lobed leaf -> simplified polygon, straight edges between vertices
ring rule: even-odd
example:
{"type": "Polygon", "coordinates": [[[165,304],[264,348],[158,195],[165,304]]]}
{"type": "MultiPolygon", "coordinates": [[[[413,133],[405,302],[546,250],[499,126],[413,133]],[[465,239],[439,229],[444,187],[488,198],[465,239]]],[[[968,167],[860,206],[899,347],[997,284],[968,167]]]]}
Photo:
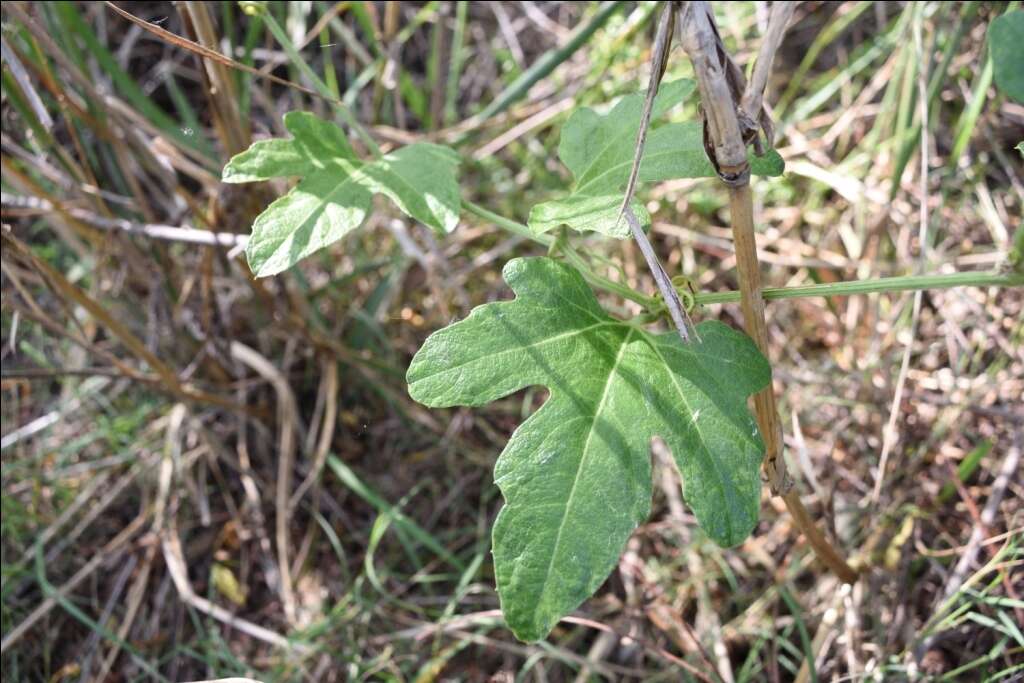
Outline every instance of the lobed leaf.
{"type": "MultiPolygon", "coordinates": [[[[629,236],[629,226],[618,218],[623,193],[633,161],[635,141],[643,106],[642,93],[623,97],[605,116],[586,108],[577,109],[563,127],[559,147],[559,156],[573,174],[576,184],[568,197],[535,205],[527,223],[536,235],[564,225],[579,231],[592,231],[620,238],[629,236]]],[[[641,182],[654,182],[678,178],[714,177],[715,172],[704,151],[701,124],[697,122],[671,123],[654,127],[653,122],[674,105],[687,98],[694,90],[694,82],[684,79],[662,85],[652,110],[652,126],[641,163],[639,178],[641,182]]],[[[754,175],[778,176],[783,172],[784,164],[777,152],[771,150],[762,157],[750,155],[751,170],[754,175]]],[[[639,200],[631,203],[638,217],[645,223],[650,220],[639,200]]]]}
{"type": "Polygon", "coordinates": [[[222,180],[232,184],[298,176],[304,178],[288,194],[273,202],[255,221],[246,251],[250,267],[260,277],[279,273],[362,225],[371,210],[374,193],[386,196],[404,213],[443,234],[452,231],[457,224],[460,205],[459,189],[456,177],[459,156],[450,149],[429,143],[414,143],[371,161],[360,161],[340,128],[307,112],[290,112],[284,116],[284,125],[293,137],[255,142],[245,151],[232,158],[224,168],[222,180]]]}
{"type": "Polygon", "coordinates": [[[768,384],[770,366],[747,336],[713,320],[696,326],[702,343],[683,344],[676,333],[654,334],[606,315],[580,274],[570,266],[545,258],[520,258],[507,263],[503,276],[518,298],[475,308],[469,317],[431,335],[413,359],[407,375],[411,397],[427,406],[483,405],[530,385],[543,385],[551,391],[547,402],[515,431],[495,465],[495,480],[506,500],[493,529],[493,551],[498,592],[507,623],[519,639],[533,641],[545,637],[559,619],[592,594],[612,571],[631,532],[648,516],[652,491],[649,443],[655,435],[667,441],[683,478],[685,498],[706,533],[724,547],[741,543],[757,522],[763,445],[746,398],[768,384]]]}

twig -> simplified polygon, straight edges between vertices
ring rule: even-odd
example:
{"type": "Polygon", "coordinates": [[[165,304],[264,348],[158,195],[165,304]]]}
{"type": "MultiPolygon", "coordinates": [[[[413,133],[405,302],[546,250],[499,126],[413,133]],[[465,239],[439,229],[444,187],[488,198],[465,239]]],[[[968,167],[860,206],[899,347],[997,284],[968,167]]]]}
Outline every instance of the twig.
{"type": "Polygon", "coordinates": [[[0,379],[50,379],[58,377],[101,377],[114,378],[123,377],[123,373],[116,368],[93,367],[77,368],[55,367],[57,368],[26,368],[0,371],[0,379]]]}
{"type": "Polygon", "coordinates": [[[486,3],[488,7],[492,12],[497,20],[500,32],[518,68],[522,70],[525,66],[526,57],[516,35],[514,28],[508,14],[500,2],[494,2],[490,3],[486,3]]]}
{"type": "Polygon", "coordinates": [[[104,378],[92,382],[86,381],[82,386],[81,396],[74,398],[58,408],[35,419],[30,422],[7,433],[0,440],[0,450],[4,450],[11,446],[44,430],[79,408],[83,403],[84,399],[106,387],[111,382],[104,378]]]}
{"type": "Polygon", "coordinates": [[[633,162],[617,220],[625,218],[661,293],[666,306],[683,342],[689,342],[689,328],[693,327],[685,308],[681,303],[675,288],[666,273],[630,205],[634,194],[644,151],[649,124],[654,102],[667,65],[677,12],[677,4],[671,1],[666,3],[659,21],[652,58],[651,76],[646,93],[638,128],[633,162]]]}
{"type": "MultiPolygon", "coordinates": [[[[705,130],[705,148],[720,177],[729,187],[731,220],[737,259],[737,268],[745,326],[759,349],[767,355],[768,341],[755,239],[752,197],[749,182],[750,171],[746,152],[747,140],[757,139],[756,124],[738,109],[741,99],[755,104],[762,96],[742,84],[742,74],[729,57],[718,34],[710,7],[705,1],[693,1],[679,17],[682,44],[694,67],[702,102],[705,130]]],[[[772,492],[782,496],[797,526],[805,535],[818,556],[846,583],[855,581],[857,575],[814,524],[787,475],[782,454],[783,438],[773,388],[770,384],[754,397],[755,413],[766,447],[764,466],[772,492]]],[[[764,71],[770,66],[779,38],[762,47],[758,60],[764,71]]],[[[770,134],[770,127],[763,124],[766,114],[758,112],[762,130],[770,134]]],[[[784,24],[779,18],[769,23],[784,24]]],[[[781,10],[776,4],[773,14],[781,10]]]]}
{"type": "MultiPolygon", "coordinates": [[[[613,632],[605,631],[600,633],[590,646],[586,653],[586,658],[588,662],[594,661],[599,662],[605,660],[614,650],[621,640],[613,632]]],[[[594,679],[595,675],[589,663],[581,668],[573,680],[573,683],[585,683],[594,679]]]]}
{"type": "Polygon", "coordinates": [[[71,283],[57,270],[41,259],[25,244],[5,229],[1,234],[6,253],[12,253],[24,263],[36,271],[60,301],[79,305],[104,326],[137,358],[154,370],[161,380],[161,388],[180,398],[208,403],[231,410],[252,413],[248,407],[239,405],[221,396],[209,393],[181,382],[172,368],[154,354],[130,329],[124,322],[110,312],[81,288],[71,283]]]}
{"type": "Polygon", "coordinates": [[[292,88],[311,96],[318,97],[337,104],[341,102],[331,97],[326,97],[314,90],[299,84],[274,75],[261,72],[260,70],[232,59],[214,50],[210,49],[133,15],[108,1],[106,5],[122,17],[173,45],[183,48],[203,58],[212,60],[218,63],[270,81],[277,84],[292,88]]]}
{"type": "MultiPolygon", "coordinates": [[[[180,434],[182,427],[187,416],[187,408],[182,402],[173,406],[166,419],[166,428],[158,475],[156,498],[152,505],[153,517],[150,534],[154,540],[158,539],[164,524],[176,462],[180,461],[182,440],[180,434]]],[[[94,680],[104,682],[117,659],[130,629],[138,615],[147,587],[158,548],[158,543],[154,542],[147,545],[141,566],[129,591],[125,610],[120,620],[111,649],[101,663],[98,674],[94,680]]]]}
{"type": "Polygon", "coordinates": [[[555,117],[571,109],[575,104],[575,99],[570,96],[564,98],[532,115],[488,142],[475,151],[472,155],[474,160],[479,161],[493,156],[509,144],[531,131],[546,124],[555,117]]]}
{"type": "Polygon", "coordinates": [[[767,138],[768,145],[772,147],[773,139],[771,120],[763,112],[763,96],[771,69],[774,56],[780,46],[788,24],[797,3],[791,1],[773,2],[768,28],[762,42],[750,81],[741,101],[741,110],[749,120],[759,120],[767,138]]]}
{"type": "Polygon", "coordinates": [[[678,332],[683,342],[689,342],[689,317],[671,281],[661,265],[636,216],[630,206],[625,205],[623,214],[630,226],[633,235],[653,275],[678,332]]]}
{"type": "Polygon", "coordinates": [[[822,619],[815,634],[809,651],[803,661],[796,677],[794,683],[807,683],[811,678],[812,665],[814,671],[820,671],[821,665],[820,659],[824,656],[829,636],[832,635],[841,613],[842,604],[851,594],[853,587],[845,584],[832,592],[830,603],[823,613],[822,619]]]}
{"type": "MultiPolygon", "coordinates": [[[[990,488],[990,494],[956,565],[951,573],[944,590],[934,604],[931,617],[921,629],[922,633],[928,633],[947,616],[954,606],[961,591],[997,567],[1002,551],[996,553],[990,561],[970,577],[968,575],[977,558],[978,553],[985,544],[994,539],[984,540],[988,528],[994,521],[999,507],[1014,475],[1019,473],[1020,462],[1022,455],[1021,441],[1018,437],[1016,443],[1009,448],[996,477],[990,488]]],[[[914,650],[919,660],[949,629],[932,633],[921,640],[914,650]]],[[[1007,540],[1003,550],[1013,545],[1012,537],[1007,540]]]]}
{"type": "MultiPolygon", "coordinates": [[[[105,630],[109,631],[108,623],[118,603],[131,575],[135,568],[138,561],[136,555],[130,554],[117,572],[104,607],[97,621],[105,630]]],[[[81,672],[79,680],[83,682],[89,680],[93,666],[93,662],[99,650],[100,640],[103,630],[94,630],[87,639],[82,649],[85,654],[80,665],[81,672]]]]}
{"type": "Polygon", "coordinates": [[[981,513],[979,521],[974,527],[970,538],[963,550],[957,563],[947,583],[941,599],[936,602],[935,611],[939,612],[942,605],[956,595],[963,585],[968,572],[976,558],[987,530],[994,523],[996,513],[1014,474],[1019,474],[1019,466],[1022,451],[1019,443],[1009,448],[990,490],[990,494],[981,513]]]}
{"type": "Polygon", "coordinates": [[[293,643],[283,636],[244,619],[237,617],[218,605],[203,597],[196,595],[188,579],[185,559],[176,529],[172,525],[162,533],[162,550],[169,574],[182,600],[194,608],[254,638],[281,648],[305,654],[309,649],[300,643],[293,643]]]}
{"type": "Polygon", "coordinates": [[[633,162],[619,213],[621,219],[633,197],[640,168],[654,101],[667,65],[676,17],[676,3],[666,2],[658,26],[652,58],[651,75],[644,102],[638,129],[633,162]]]}
{"type": "Polygon", "coordinates": [[[332,358],[325,358],[321,364],[324,372],[322,388],[325,396],[325,407],[321,426],[312,465],[306,477],[291,496],[288,507],[291,512],[295,510],[304,495],[318,480],[325,466],[335,431],[337,415],[337,406],[338,381],[337,362],[332,358]]]}
{"type": "Polygon", "coordinates": [[[562,622],[576,624],[614,635],[620,640],[630,639],[638,643],[646,650],[679,667],[684,669],[692,675],[703,681],[710,683],[713,679],[706,673],[697,668],[685,660],[676,656],[659,646],[635,635],[628,635],[622,634],[606,624],[587,618],[572,616],[562,617],[562,622]]]}
{"type": "MultiPolygon", "coordinates": [[[[204,78],[204,90],[211,106],[212,122],[222,141],[225,151],[230,155],[235,155],[248,148],[251,141],[248,126],[248,120],[241,115],[232,75],[225,64],[218,60],[200,60],[201,73],[204,78]]],[[[208,3],[196,2],[179,3],[179,11],[190,23],[198,43],[211,52],[216,53],[215,48],[218,44],[218,38],[208,3]]]]}
{"type": "Polygon", "coordinates": [[[26,208],[46,212],[59,211],[93,227],[110,230],[120,230],[127,233],[142,235],[161,240],[194,244],[225,247],[238,252],[244,249],[248,241],[248,235],[228,233],[219,233],[187,227],[135,223],[124,219],[106,218],[85,210],[68,206],[57,207],[51,202],[43,198],[14,195],[5,192],[0,195],[0,204],[6,207],[26,208]]]}
{"type": "MultiPolygon", "coordinates": [[[[58,101],[64,101],[90,124],[90,128],[113,146],[115,150],[123,150],[126,141],[137,154],[144,167],[160,180],[167,197],[177,196],[172,189],[178,187],[172,172],[158,161],[151,142],[144,139],[139,131],[150,132],[159,130],[140,115],[135,115],[126,120],[125,112],[134,111],[114,96],[101,93],[91,78],[84,73],[56,42],[45,28],[17,3],[11,2],[4,6],[39,43],[41,48],[58,64],[83,91],[84,98],[78,95],[73,88],[60,89],[52,93],[58,101]],[[107,119],[91,117],[92,103],[102,103],[107,110],[118,115],[107,119]],[[109,124],[113,121],[117,122],[112,129],[109,124]]],[[[190,150],[182,134],[171,135],[176,146],[187,154],[193,154],[195,150],[190,150]]],[[[195,152],[197,158],[208,164],[212,162],[195,152]]],[[[44,79],[43,86],[48,87],[53,84],[44,79]]],[[[176,132],[172,130],[160,134],[167,134],[176,132]]]]}

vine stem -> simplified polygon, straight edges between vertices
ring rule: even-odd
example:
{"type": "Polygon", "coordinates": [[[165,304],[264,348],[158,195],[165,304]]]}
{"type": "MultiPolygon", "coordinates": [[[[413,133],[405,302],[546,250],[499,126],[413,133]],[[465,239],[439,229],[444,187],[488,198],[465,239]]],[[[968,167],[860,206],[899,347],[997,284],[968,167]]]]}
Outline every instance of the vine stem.
{"type": "MultiPolygon", "coordinates": [[[[954,273],[889,277],[780,288],[766,288],[761,291],[762,298],[767,301],[797,298],[844,296],[864,294],[951,288],[968,286],[977,287],[1013,287],[1024,286],[1024,274],[1011,272],[1004,273],[980,271],[966,271],[954,273]]],[[[743,295],[738,291],[697,293],[694,300],[699,304],[739,303],[743,295]]]]}
{"type": "MultiPolygon", "coordinates": [[[[747,331],[763,354],[768,355],[768,341],[755,239],[752,195],[749,184],[750,172],[746,148],[751,134],[757,139],[759,126],[770,136],[770,121],[766,126],[767,115],[760,111],[749,113],[739,108],[741,96],[745,102],[760,101],[761,93],[752,93],[748,87],[745,97],[738,93],[740,72],[728,55],[715,26],[713,14],[708,2],[692,1],[679,17],[682,45],[694,67],[704,113],[705,145],[709,156],[729,191],[731,224],[736,252],[741,305],[747,331]],[[742,128],[738,111],[743,114],[742,128]]],[[[771,382],[754,396],[755,413],[766,447],[764,466],[772,492],[782,497],[797,527],[802,531],[818,557],[845,583],[854,583],[858,575],[814,523],[786,472],[783,450],[782,430],[773,387],[771,382]]],[[[765,40],[758,56],[758,70],[763,72],[768,68],[781,39],[779,34],[777,40],[765,40]]],[[[784,17],[788,17],[788,3],[775,3],[768,32],[784,30],[784,17]]]]}
{"type": "MultiPolygon", "coordinates": [[[[761,298],[766,301],[800,298],[829,297],[966,287],[1024,287],[1024,273],[1010,272],[964,271],[951,273],[898,276],[779,288],[765,288],[761,290],[761,298]]],[[[594,273],[583,257],[566,241],[558,248],[563,258],[577,269],[592,286],[637,303],[651,309],[659,304],[658,300],[594,273]]],[[[470,213],[492,223],[497,227],[545,246],[549,247],[556,241],[548,235],[536,235],[525,225],[495,213],[473,202],[464,200],[463,207],[470,213]]],[[[694,303],[701,305],[739,303],[742,299],[742,291],[727,290],[716,292],[699,292],[694,295],[694,303]]]]}
{"type": "MultiPolygon", "coordinates": [[[[588,283],[595,287],[635,302],[648,309],[656,305],[656,299],[638,292],[627,286],[613,281],[594,272],[586,262],[584,258],[565,241],[559,248],[566,261],[580,272],[588,283]]],[[[548,247],[555,243],[555,239],[547,235],[534,234],[527,226],[495,213],[476,203],[465,200],[461,203],[469,212],[509,232],[521,236],[548,247]]]]}

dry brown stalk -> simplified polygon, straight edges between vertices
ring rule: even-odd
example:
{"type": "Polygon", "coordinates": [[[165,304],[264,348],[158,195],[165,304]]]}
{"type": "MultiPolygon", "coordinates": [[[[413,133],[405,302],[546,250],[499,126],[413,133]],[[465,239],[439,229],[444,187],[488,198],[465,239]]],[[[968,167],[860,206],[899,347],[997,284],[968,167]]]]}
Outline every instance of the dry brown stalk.
{"type": "MultiPolygon", "coordinates": [[[[742,82],[742,74],[727,55],[716,28],[708,2],[694,1],[679,16],[679,35],[696,73],[705,122],[705,146],[720,177],[729,188],[731,224],[735,246],[742,308],[746,329],[761,352],[767,355],[767,332],[756,248],[752,197],[749,182],[750,172],[746,149],[748,143],[758,140],[758,127],[771,137],[770,123],[761,107],[747,113],[740,105],[755,107],[760,103],[762,93],[754,92],[742,82]]],[[[787,474],[783,457],[782,427],[778,414],[773,387],[769,386],[754,396],[755,413],[766,447],[764,466],[773,493],[782,497],[797,526],[805,535],[818,557],[844,582],[853,583],[858,575],[815,525],[787,474]]],[[[752,86],[763,88],[774,53],[781,41],[781,32],[785,25],[783,18],[792,12],[791,3],[775,3],[769,34],[761,48],[752,86]]]]}
{"type": "Polygon", "coordinates": [[[289,530],[291,519],[291,510],[288,503],[291,489],[291,477],[299,429],[299,419],[297,403],[287,379],[281,371],[263,356],[251,348],[234,340],[231,344],[231,356],[257,372],[274,387],[278,400],[278,420],[280,430],[275,500],[276,508],[276,535],[278,566],[280,577],[280,591],[286,616],[290,625],[297,622],[297,607],[288,555],[291,546],[289,530]]]}
{"type": "MultiPolygon", "coordinates": [[[[241,115],[233,81],[227,65],[220,61],[200,59],[201,72],[208,85],[205,89],[211,106],[214,126],[228,154],[233,155],[245,150],[251,142],[247,121],[241,115]]],[[[189,21],[195,33],[198,43],[208,50],[214,51],[218,44],[217,33],[207,3],[190,1],[180,5],[179,10],[189,21]]]]}

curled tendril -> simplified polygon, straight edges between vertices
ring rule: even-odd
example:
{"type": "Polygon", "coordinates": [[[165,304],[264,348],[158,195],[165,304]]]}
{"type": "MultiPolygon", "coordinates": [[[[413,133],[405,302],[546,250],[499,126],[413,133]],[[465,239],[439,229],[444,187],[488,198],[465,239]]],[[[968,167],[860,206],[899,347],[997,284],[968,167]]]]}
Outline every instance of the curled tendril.
{"type": "Polygon", "coordinates": [[[672,278],[672,283],[680,297],[685,309],[688,314],[692,312],[696,304],[696,292],[692,279],[682,275],[678,275],[672,278]]]}
{"type": "MultiPolygon", "coordinates": [[[[697,304],[696,299],[696,291],[693,281],[689,278],[683,275],[677,275],[671,279],[672,284],[678,295],[681,303],[686,313],[688,314],[692,313],[697,304]]],[[[651,312],[656,314],[660,317],[668,312],[667,306],[664,303],[663,297],[659,291],[655,293],[654,298],[657,303],[652,307],[651,312]]]]}

